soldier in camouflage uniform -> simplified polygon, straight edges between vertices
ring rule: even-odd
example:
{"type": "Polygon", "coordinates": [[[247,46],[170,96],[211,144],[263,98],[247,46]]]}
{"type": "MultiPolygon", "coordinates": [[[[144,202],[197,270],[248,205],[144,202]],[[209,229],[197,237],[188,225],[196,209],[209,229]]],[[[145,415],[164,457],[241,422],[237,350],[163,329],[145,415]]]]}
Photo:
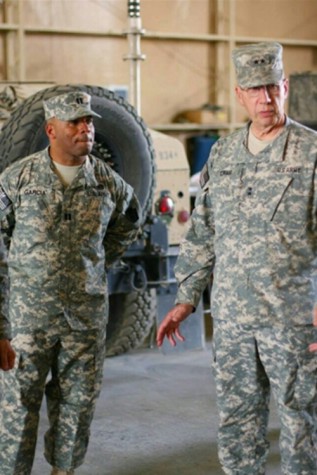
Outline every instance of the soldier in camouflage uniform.
{"type": "Polygon", "coordinates": [[[44,102],[46,129],[50,144],[48,148],[14,163],[3,172],[0,178],[0,218],[2,239],[8,252],[1,252],[1,274],[0,360],[1,376],[0,427],[0,475],[27,475],[31,473],[36,441],[40,405],[45,391],[49,420],[49,428],[45,436],[45,458],[53,466],[52,475],[70,475],[83,462],[87,447],[90,427],[97,397],[100,391],[105,350],[105,332],[108,308],[106,268],[119,258],[130,243],[136,239],[140,223],[141,209],[132,188],[102,161],[89,154],[92,149],[94,138],[93,116],[101,117],[92,111],[88,94],[77,91],[53,97],[44,102]],[[9,306],[6,305],[5,290],[9,283],[9,306]]]}
{"type": "Polygon", "coordinates": [[[179,287],[176,306],[167,314],[158,331],[157,342],[160,347],[165,336],[173,346],[177,339],[184,340],[179,328],[181,322],[194,311],[213,271],[213,281],[211,301],[214,324],[213,346],[214,354],[214,370],[220,419],[218,443],[220,463],[227,475],[264,475],[269,443],[266,437],[269,413],[270,392],[275,397],[281,424],[280,445],[282,473],[286,475],[317,475],[317,352],[317,336],[312,313],[316,300],[317,214],[317,133],[289,119],[284,112],[284,103],[288,93],[288,81],[284,78],[281,45],[269,42],[243,46],[234,50],[233,56],[237,77],[236,93],[238,100],[248,113],[250,121],[244,128],[218,140],[213,147],[205,169],[202,173],[202,189],[196,200],[190,227],[182,245],[176,268],[179,287]]]}

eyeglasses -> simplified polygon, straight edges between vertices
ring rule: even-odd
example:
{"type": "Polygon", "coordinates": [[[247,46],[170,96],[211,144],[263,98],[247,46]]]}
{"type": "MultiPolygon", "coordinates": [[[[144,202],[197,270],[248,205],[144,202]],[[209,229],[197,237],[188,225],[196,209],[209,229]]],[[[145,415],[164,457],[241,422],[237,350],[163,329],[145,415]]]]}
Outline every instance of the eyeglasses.
{"type": "Polygon", "coordinates": [[[249,97],[254,98],[258,97],[261,93],[263,90],[270,96],[276,96],[280,94],[281,86],[281,84],[270,84],[268,85],[264,85],[255,87],[245,88],[246,89],[241,88],[242,90],[246,92],[249,97]]]}

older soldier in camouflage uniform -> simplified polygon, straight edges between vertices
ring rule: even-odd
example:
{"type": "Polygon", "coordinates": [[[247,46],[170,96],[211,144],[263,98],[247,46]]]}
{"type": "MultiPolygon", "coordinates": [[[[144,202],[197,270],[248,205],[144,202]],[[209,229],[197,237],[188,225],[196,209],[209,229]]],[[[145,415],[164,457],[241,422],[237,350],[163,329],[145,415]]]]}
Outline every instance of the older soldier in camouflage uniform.
{"type": "Polygon", "coordinates": [[[268,421],[270,391],[275,396],[281,424],[280,446],[283,475],[317,475],[316,409],[317,403],[317,357],[312,312],[316,300],[315,283],[316,279],[317,187],[316,161],[317,157],[317,133],[285,117],[284,104],[288,91],[288,81],[284,78],[281,45],[271,42],[244,46],[233,51],[238,84],[236,91],[238,100],[248,113],[251,121],[242,129],[218,140],[213,147],[206,168],[202,174],[202,189],[196,201],[190,227],[183,243],[176,269],[179,286],[177,304],[167,315],[159,328],[157,342],[161,345],[165,335],[173,346],[176,338],[184,340],[178,326],[196,307],[213,269],[212,312],[214,320],[214,367],[220,416],[219,439],[219,457],[225,473],[229,475],[264,475],[269,443],[266,437],[268,421]]]}
{"type": "Polygon", "coordinates": [[[49,428],[45,436],[45,458],[53,466],[52,475],[72,475],[75,468],[83,463],[89,437],[89,430],[101,384],[105,345],[105,331],[108,309],[106,269],[120,256],[137,235],[141,213],[138,201],[131,187],[103,162],[91,155],[94,138],[93,116],[101,117],[92,111],[88,94],[76,91],[54,97],[44,102],[46,129],[50,144],[48,148],[14,163],[3,172],[0,178],[1,191],[0,204],[1,234],[8,252],[1,255],[2,311],[0,321],[0,366],[2,370],[0,425],[0,475],[30,475],[33,462],[41,401],[45,390],[49,420],[49,428]],[[7,280],[10,279],[9,307],[6,313],[4,294],[7,280]],[[52,376],[47,383],[49,371],[52,376]]]}

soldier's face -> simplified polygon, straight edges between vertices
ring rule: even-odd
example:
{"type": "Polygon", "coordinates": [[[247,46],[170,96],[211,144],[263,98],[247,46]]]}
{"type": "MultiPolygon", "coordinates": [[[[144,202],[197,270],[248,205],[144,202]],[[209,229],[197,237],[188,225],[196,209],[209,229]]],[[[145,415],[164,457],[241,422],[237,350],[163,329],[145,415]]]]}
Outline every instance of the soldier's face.
{"type": "Polygon", "coordinates": [[[88,116],[70,121],[63,121],[55,119],[51,120],[47,127],[47,132],[52,146],[62,154],[80,158],[90,153],[93,147],[94,139],[94,133],[95,131],[92,117],[88,116]]]}
{"type": "Polygon", "coordinates": [[[239,87],[236,88],[236,95],[240,104],[245,108],[251,121],[254,123],[252,124],[260,129],[263,129],[273,127],[276,125],[280,125],[284,120],[284,106],[288,93],[288,81],[285,79],[279,83],[266,86],[262,86],[246,89],[239,87]]]}

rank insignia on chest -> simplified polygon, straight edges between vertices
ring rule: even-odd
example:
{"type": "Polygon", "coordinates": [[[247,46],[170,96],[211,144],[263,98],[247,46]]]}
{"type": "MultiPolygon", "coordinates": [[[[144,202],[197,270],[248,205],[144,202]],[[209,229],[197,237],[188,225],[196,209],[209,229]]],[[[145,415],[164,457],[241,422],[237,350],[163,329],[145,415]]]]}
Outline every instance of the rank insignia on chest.
{"type": "Polygon", "coordinates": [[[0,187],[0,208],[1,210],[5,210],[11,203],[11,201],[7,195],[6,194],[4,190],[0,187]]]}

